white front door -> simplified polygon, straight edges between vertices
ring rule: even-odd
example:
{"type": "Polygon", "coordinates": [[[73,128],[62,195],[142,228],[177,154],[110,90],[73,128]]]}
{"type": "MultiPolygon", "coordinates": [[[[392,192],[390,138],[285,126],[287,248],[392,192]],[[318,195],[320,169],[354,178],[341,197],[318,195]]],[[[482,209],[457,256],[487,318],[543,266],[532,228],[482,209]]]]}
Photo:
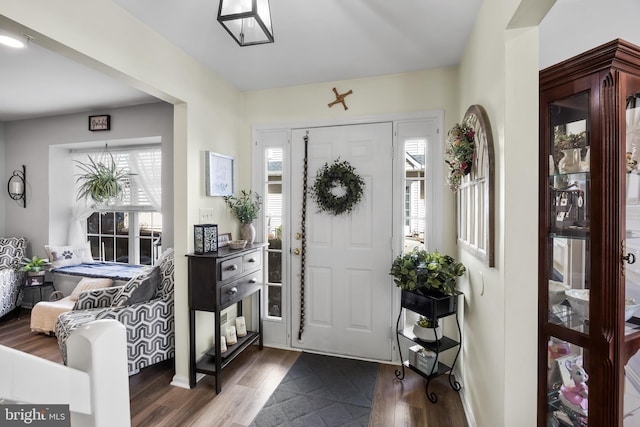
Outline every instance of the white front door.
{"type": "Polygon", "coordinates": [[[351,213],[335,216],[328,213],[318,213],[318,208],[308,193],[306,221],[306,244],[304,298],[304,329],[302,338],[298,340],[301,303],[301,256],[293,255],[291,262],[292,294],[292,346],[303,349],[380,360],[391,360],[392,284],[389,271],[392,260],[392,179],[393,149],[392,123],[381,123],[292,130],[291,219],[290,247],[294,250],[302,245],[296,234],[301,232],[304,155],[305,150],[304,137],[308,133],[308,187],[312,186],[318,170],[326,163],[330,165],[337,159],[349,162],[365,182],[363,198],[351,213]]]}

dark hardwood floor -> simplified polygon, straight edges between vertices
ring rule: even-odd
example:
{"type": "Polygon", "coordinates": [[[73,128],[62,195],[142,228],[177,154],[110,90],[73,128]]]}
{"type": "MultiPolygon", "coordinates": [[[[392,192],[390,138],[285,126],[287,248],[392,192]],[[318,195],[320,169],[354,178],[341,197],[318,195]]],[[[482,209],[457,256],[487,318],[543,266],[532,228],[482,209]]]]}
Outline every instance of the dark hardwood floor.
{"type": "MultiPolygon", "coordinates": [[[[167,427],[172,426],[243,427],[248,426],[297,358],[300,353],[266,347],[262,352],[252,348],[241,355],[223,371],[223,392],[216,396],[214,392],[214,378],[207,376],[201,380],[194,389],[189,390],[170,385],[174,372],[173,361],[164,362],[146,368],[129,379],[132,426],[167,427]]],[[[450,388],[446,377],[440,377],[431,382],[430,389],[438,395],[438,403],[432,404],[425,397],[425,379],[409,370],[404,381],[396,381],[394,372],[397,366],[381,364],[378,377],[370,422],[371,427],[419,426],[424,427],[468,427],[459,395],[450,388]]],[[[30,314],[29,310],[23,310],[18,320],[13,313],[0,319],[0,345],[11,347],[62,364],[56,338],[32,333],[29,328],[30,314]]]]}

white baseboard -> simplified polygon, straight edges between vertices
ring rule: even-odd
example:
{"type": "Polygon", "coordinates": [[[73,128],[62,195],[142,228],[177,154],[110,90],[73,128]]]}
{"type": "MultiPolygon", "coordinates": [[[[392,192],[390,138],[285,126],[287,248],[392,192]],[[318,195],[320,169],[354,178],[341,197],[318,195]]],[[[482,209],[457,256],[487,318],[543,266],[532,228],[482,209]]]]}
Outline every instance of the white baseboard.
{"type": "MultiPolygon", "coordinates": [[[[190,389],[189,379],[186,377],[175,375],[174,376],[170,384],[170,385],[179,387],[181,388],[190,389]]],[[[205,376],[205,374],[197,373],[196,376],[196,383],[200,380],[205,376]]]]}
{"type": "Polygon", "coordinates": [[[460,395],[461,401],[467,422],[469,427],[477,427],[477,424],[466,395],[465,388],[462,388],[459,393],[460,395]]]}

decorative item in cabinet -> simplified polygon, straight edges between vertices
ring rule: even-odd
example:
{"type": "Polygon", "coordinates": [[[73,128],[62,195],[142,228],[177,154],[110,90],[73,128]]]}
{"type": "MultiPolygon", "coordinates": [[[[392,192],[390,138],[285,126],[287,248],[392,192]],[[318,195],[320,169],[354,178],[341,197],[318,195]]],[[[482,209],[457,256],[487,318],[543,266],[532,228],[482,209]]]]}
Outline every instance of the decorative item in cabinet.
{"type": "Polygon", "coordinates": [[[633,129],[640,123],[637,102],[640,98],[640,47],[618,39],[540,71],[540,148],[539,201],[538,386],[538,426],[564,426],[623,427],[625,400],[625,371],[628,360],[640,347],[640,331],[630,299],[638,278],[634,271],[634,252],[626,249],[629,241],[640,235],[636,219],[629,215],[629,204],[638,204],[638,187],[627,174],[635,171],[634,147],[637,143],[633,129]]]}

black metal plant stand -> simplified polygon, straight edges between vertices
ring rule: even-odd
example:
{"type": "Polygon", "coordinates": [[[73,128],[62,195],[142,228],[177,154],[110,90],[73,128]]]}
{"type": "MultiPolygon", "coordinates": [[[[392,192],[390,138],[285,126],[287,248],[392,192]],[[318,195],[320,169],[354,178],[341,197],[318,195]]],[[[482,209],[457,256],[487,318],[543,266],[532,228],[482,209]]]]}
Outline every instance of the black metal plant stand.
{"type": "MultiPolygon", "coordinates": [[[[448,374],[448,381],[453,390],[457,391],[461,390],[461,385],[452,374],[461,350],[461,343],[446,336],[433,342],[426,342],[416,337],[408,330],[399,330],[400,322],[402,315],[402,309],[406,309],[422,315],[430,319],[441,319],[454,314],[458,331],[458,336],[462,339],[461,330],[457,313],[457,302],[460,291],[452,296],[425,296],[402,290],[401,307],[396,324],[396,336],[401,363],[401,368],[394,372],[399,381],[405,379],[405,368],[409,368],[423,377],[427,380],[425,390],[428,399],[433,403],[437,403],[437,394],[428,391],[431,380],[441,375],[448,374]],[[449,366],[439,361],[433,365],[429,373],[424,372],[403,359],[400,341],[400,337],[413,341],[424,348],[435,353],[438,359],[441,353],[456,348],[456,353],[452,365],[449,366]]],[[[435,324],[433,328],[435,336],[435,324]]]]}

